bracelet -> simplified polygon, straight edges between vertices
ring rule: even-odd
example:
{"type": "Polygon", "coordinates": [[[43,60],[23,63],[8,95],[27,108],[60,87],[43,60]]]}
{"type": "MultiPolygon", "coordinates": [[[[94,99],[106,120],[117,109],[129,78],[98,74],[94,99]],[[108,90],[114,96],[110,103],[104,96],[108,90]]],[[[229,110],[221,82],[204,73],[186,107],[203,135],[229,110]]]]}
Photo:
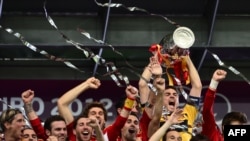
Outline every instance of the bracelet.
{"type": "Polygon", "coordinates": [[[159,75],[153,74],[152,77],[154,79],[163,77],[162,76],[162,74],[157,74],[159,75]]]}
{"type": "Polygon", "coordinates": [[[141,105],[142,108],[149,107],[147,108],[151,108],[155,105],[153,105],[148,102],[147,102],[143,104],[141,104],[141,105]]]}

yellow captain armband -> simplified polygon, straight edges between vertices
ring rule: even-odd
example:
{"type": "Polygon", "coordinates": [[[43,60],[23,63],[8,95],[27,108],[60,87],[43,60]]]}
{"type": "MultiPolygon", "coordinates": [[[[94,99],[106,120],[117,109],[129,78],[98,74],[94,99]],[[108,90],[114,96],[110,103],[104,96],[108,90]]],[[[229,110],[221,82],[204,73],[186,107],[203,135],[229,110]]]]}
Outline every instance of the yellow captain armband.
{"type": "Polygon", "coordinates": [[[124,103],[124,109],[131,111],[130,110],[132,109],[134,105],[135,99],[127,98],[126,99],[124,103]]]}

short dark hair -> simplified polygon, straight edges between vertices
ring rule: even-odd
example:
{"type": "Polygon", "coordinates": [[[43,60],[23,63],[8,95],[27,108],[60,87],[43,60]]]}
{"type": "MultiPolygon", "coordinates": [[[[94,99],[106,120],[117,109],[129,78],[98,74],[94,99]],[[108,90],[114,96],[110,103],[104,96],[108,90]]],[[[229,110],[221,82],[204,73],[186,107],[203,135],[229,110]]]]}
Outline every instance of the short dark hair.
{"type": "Polygon", "coordinates": [[[13,123],[12,122],[17,114],[22,114],[22,112],[18,109],[9,108],[9,109],[4,110],[0,116],[0,126],[3,133],[6,129],[5,125],[3,124],[7,122],[9,123],[13,123]]]}
{"type": "Polygon", "coordinates": [[[163,141],[166,141],[166,137],[168,133],[168,132],[173,131],[180,132],[180,130],[175,128],[168,128],[163,137],[162,138],[163,141]]]}
{"type": "Polygon", "coordinates": [[[88,116],[84,115],[80,115],[74,119],[73,124],[73,128],[75,129],[77,125],[77,122],[82,118],[88,118],[88,116]]]}
{"type": "Polygon", "coordinates": [[[131,110],[130,115],[135,116],[139,121],[139,117],[137,113],[132,111],[131,110]]]}
{"type": "Polygon", "coordinates": [[[226,125],[230,125],[232,121],[239,121],[240,123],[244,123],[243,124],[248,122],[247,119],[247,117],[245,113],[241,112],[232,111],[232,112],[227,113],[223,118],[222,122],[222,126],[226,125]]]}
{"type": "Polygon", "coordinates": [[[177,88],[175,86],[167,85],[165,89],[172,89],[176,91],[177,93],[177,88]]]}
{"type": "Polygon", "coordinates": [[[103,103],[97,101],[93,101],[95,102],[88,103],[85,107],[81,115],[86,116],[84,117],[88,117],[89,112],[91,108],[96,107],[101,108],[102,109],[104,113],[104,118],[106,122],[107,120],[107,110],[105,108],[103,103]]]}
{"type": "Polygon", "coordinates": [[[205,135],[200,133],[198,134],[197,134],[193,136],[192,137],[190,140],[191,141],[210,141],[210,139],[205,135]]]}
{"type": "Polygon", "coordinates": [[[64,118],[62,116],[58,115],[54,115],[49,117],[48,117],[45,122],[44,125],[44,129],[47,130],[51,131],[51,124],[56,121],[61,121],[65,122],[66,125],[66,122],[64,118]]]}

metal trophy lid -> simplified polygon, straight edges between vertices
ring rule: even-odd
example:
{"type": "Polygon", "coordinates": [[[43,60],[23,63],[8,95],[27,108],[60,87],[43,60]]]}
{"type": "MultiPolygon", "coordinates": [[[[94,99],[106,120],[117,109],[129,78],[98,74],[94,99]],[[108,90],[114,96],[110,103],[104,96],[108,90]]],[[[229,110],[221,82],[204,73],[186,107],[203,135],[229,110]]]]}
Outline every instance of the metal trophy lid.
{"type": "Polygon", "coordinates": [[[194,34],[191,29],[190,29],[186,27],[179,27],[174,31],[173,35],[173,39],[175,44],[179,47],[184,49],[188,49],[189,48],[194,44],[195,38],[194,34]]]}

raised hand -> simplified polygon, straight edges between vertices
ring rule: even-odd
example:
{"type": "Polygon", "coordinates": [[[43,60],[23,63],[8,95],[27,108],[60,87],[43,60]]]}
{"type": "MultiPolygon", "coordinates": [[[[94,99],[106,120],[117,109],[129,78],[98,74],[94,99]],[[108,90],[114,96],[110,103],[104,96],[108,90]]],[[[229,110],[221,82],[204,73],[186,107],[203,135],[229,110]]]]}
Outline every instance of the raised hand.
{"type": "Polygon", "coordinates": [[[128,86],[127,87],[125,91],[127,96],[128,97],[132,99],[137,99],[135,98],[139,96],[138,93],[138,89],[137,88],[130,85],[128,86]]]}
{"type": "Polygon", "coordinates": [[[178,107],[171,115],[168,119],[171,123],[172,124],[177,124],[182,122],[182,120],[179,120],[184,116],[182,112],[184,111],[182,109],[178,109],[178,107]]]}
{"type": "Polygon", "coordinates": [[[101,84],[99,79],[95,78],[96,77],[92,77],[86,80],[87,85],[88,83],[89,88],[95,89],[99,88],[101,84]]]}
{"type": "Polygon", "coordinates": [[[29,89],[25,91],[21,94],[22,99],[24,103],[31,103],[34,97],[34,91],[29,89]]]}
{"type": "Polygon", "coordinates": [[[162,75],[162,68],[160,62],[158,61],[158,57],[156,53],[154,56],[150,57],[150,62],[148,66],[150,71],[153,75],[160,76],[162,75]]]}
{"type": "Polygon", "coordinates": [[[222,80],[226,77],[227,73],[226,71],[219,69],[217,69],[214,73],[212,79],[213,79],[217,81],[221,81],[222,80]]]}

